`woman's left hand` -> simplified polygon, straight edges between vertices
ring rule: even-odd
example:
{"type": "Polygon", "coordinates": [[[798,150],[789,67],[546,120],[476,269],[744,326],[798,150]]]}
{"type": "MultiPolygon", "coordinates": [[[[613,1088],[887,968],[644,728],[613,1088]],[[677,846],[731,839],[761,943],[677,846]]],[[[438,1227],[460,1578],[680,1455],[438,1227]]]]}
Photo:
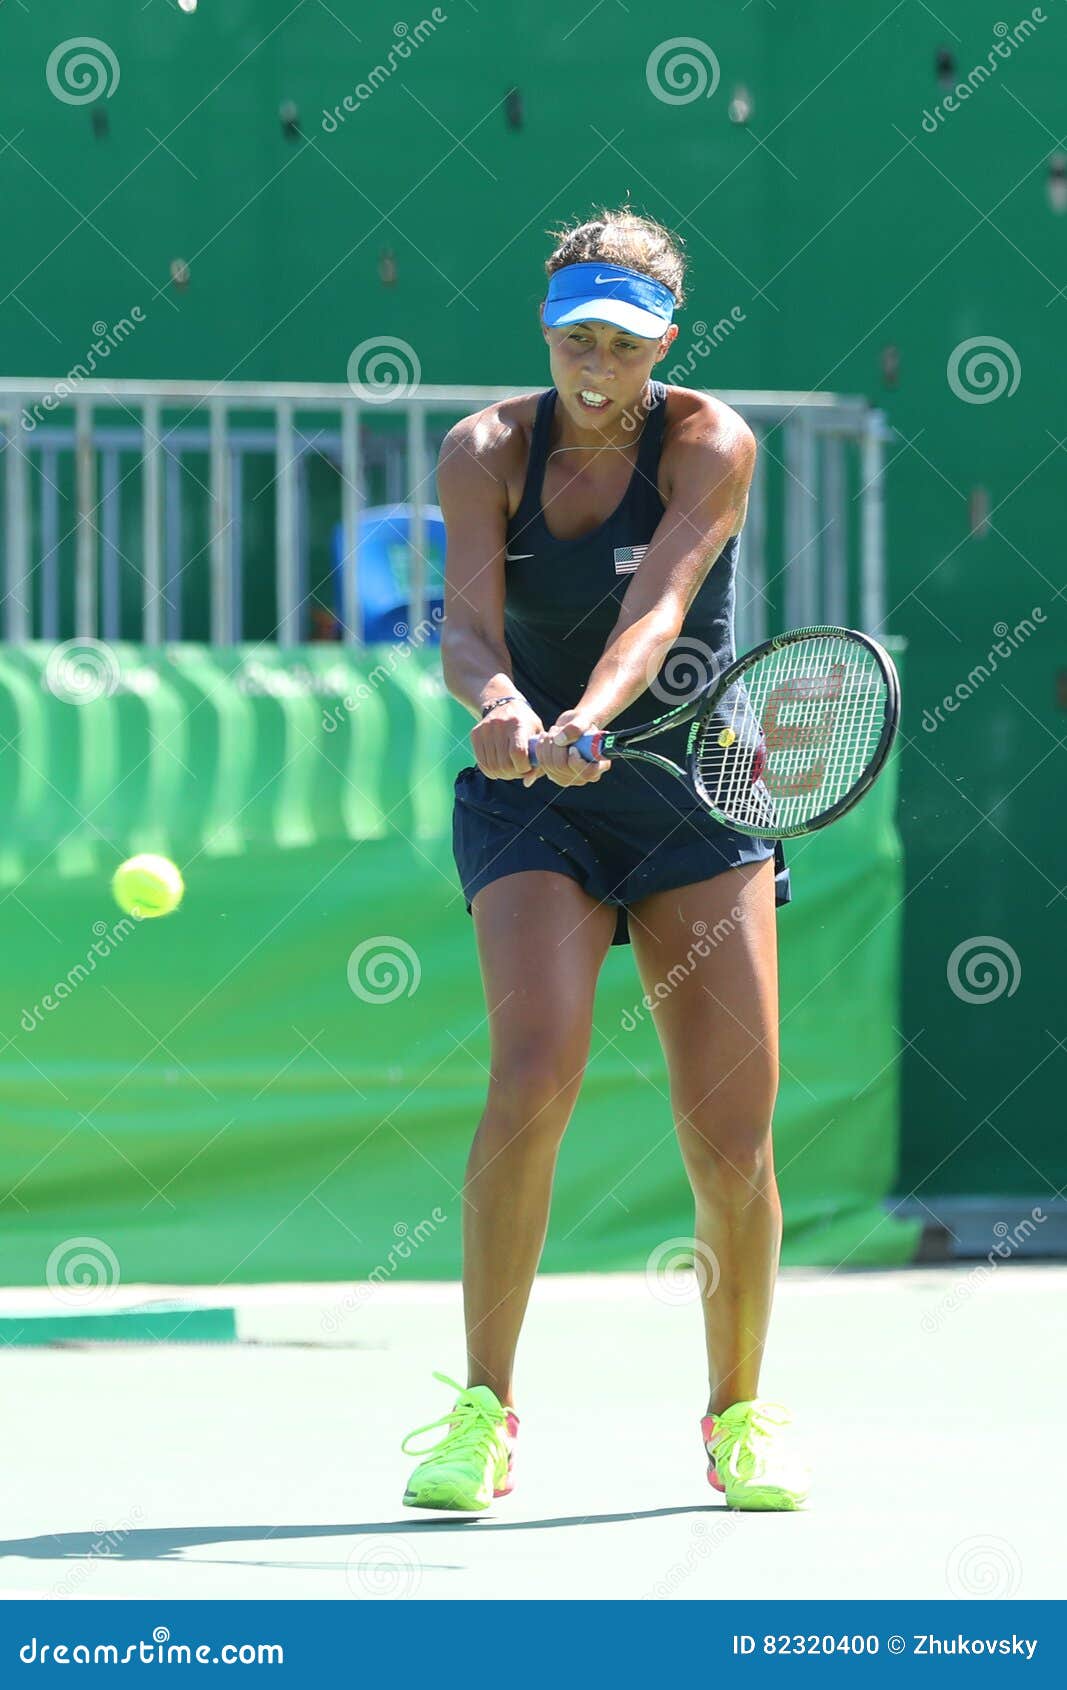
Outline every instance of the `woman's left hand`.
{"type": "Polygon", "coordinates": [[[598,725],[591,721],[583,711],[571,710],[562,713],[553,726],[537,737],[535,742],[538,766],[551,781],[558,785],[568,787],[595,783],[611,766],[610,760],[602,758],[596,763],[586,760],[573,745],[583,734],[594,731],[598,725]]]}

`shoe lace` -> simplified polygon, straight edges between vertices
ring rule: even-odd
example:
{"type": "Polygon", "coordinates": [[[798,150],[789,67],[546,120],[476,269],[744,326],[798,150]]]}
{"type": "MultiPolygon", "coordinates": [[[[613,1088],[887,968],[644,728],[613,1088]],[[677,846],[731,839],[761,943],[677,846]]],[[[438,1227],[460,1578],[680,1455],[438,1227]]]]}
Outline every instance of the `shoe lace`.
{"type": "Polygon", "coordinates": [[[713,1436],[712,1453],[718,1472],[723,1472],[723,1456],[732,1477],[742,1477],[741,1466],[747,1468],[747,1477],[759,1477],[765,1473],[778,1435],[790,1422],[790,1415],[783,1405],[763,1400],[747,1404],[735,1416],[733,1410],[727,1410],[716,1423],[716,1433],[722,1436],[713,1436]]]}
{"type": "Polygon", "coordinates": [[[505,1413],[467,1398],[463,1387],[443,1373],[434,1373],[434,1378],[454,1389],[461,1397],[448,1414],[409,1433],[400,1447],[406,1455],[424,1456],[445,1452],[457,1455],[487,1456],[498,1428],[504,1423],[505,1413]],[[440,1439],[422,1448],[412,1447],[412,1441],[441,1427],[447,1428],[440,1439]]]}

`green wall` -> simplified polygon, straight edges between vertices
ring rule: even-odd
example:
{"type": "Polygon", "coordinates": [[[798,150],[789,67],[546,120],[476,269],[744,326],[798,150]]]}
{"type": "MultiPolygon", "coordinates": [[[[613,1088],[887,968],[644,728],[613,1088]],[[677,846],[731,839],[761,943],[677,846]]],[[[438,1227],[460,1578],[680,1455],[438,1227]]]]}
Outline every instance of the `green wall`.
{"type": "MultiPolygon", "coordinates": [[[[0,778],[9,820],[0,868],[0,1076],[5,1102],[0,1154],[0,1281],[41,1284],[53,1250],[81,1238],[107,1278],[187,1283],[366,1278],[378,1268],[423,1277],[454,1276],[460,1267],[460,1184],[488,1073],[488,1036],[472,926],[465,912],[450,853],[452,778],[469,759],[469,716],[442,692],[435,655],[380,646],[358,661],[325,645],[291,654],[185,646],[165,654],[123,646],[111,692],[76,706],[43,687],[47,647],[0,651],[0,778]],[[108,893],[113,867],[137,848],[171,853],[185,872],[187,896],[174,916],[139,923],[123,918],[108,893]]],[[[781,913],[783,1080],[775,1127],[791,1263],[868,1265],[909,1259],[919,1229],[883,1211],[897,1162],[899,1040],[893,1010],[898,970],[901,862],[892,767],[865,802],[835,827],[790,849],[798,901],[781,913]]],[[[642,1269],[653,1249],[691,1234],[692,1204],[674,1138],[661,1056],[628,947],[605,962],[588,1076],[562,1152],[546,1266],[555,1271],[642,1269]],[[614,1172],[606,1192],[604,1148],[614,1172]]]]}
{"type": "Polygon", "coordinates": [[[0,366],[9,373],[59,374],[84,354],[94,321],[113,322],[139,304],[147,320],[108,364],[109,375],[343,379],[350,350],[372,334],[408,339],[429,382],[541,382],[546,370],[535,323],[548,225],[626,193],[684,233],[693,267],[680,338],[740,306],[746,319],[701,368],[716,387],[838,388],[882,404],[898,433],[889,472],[890,628],[909,639],[901,811],[908,863],[902,1025],[906,1040],[903,1183],[923,1191],[1042,1190],[1067,1178],[1059,1121],[1064,1082],[1062,997],[1053,960],[1065,939],[1061,829],[1064,756],[1055,678],[1063,662],[1063,384],[1067,219],[1050,210],[1044,178],[1061,126],[1067,16],[1049,0],[1045,22],[931,135],[922,120],[940,98],[933,57],[947,45],[965,72],[988,59],[1004,11],[997,0],[878,3],[674,7],[666,25],[644,8],[446,4],[446,19],[333,135],[320,122],[395,44],[396,7],[292,6],[288,0],[205,0],[195,17],[118,0],[57,0],[47,8],[2,8],[0,38],[7,78],[0,177],[9,235],[0,253],[0,366]],[[89,110],[62,104],[47,90],[44,63],[57,41],[86,32],[108,41],[122,66],[104,138],[94,138],[89,110]],[[723,72],[714,98],[669,105],[649,93],[645,62],[666,33],[706,40],[723,72]],[[954,395],[945,372],[954,347],[981,334],[1008,341],[1021,367],[1018,391],[986,405],[954,395]],[[964,1002],[948,987],[947,960],[964,940],[985,934],[1018,957],[1018,986],[985,1003],[964,1002]],[[935,733],[921,725],[931,709],[987,656],[1000,623],[1013,628],[1037,606],[1047,620],[935,733]],[[967,503],[977,487],[992,501],[989,532],[970,536],[967,503]],[[726,100],[743,83],[755,99],[750,128],[729,123],[726,100]],[[301,110],[305,140],[286,141],[277,114],[286,99],[301,110]],[[508,128],[502,102],[512,84],[522,92],[524,127],[508,128]],[[175,257],[191,264],[189,289],[176,294],[167,277],[175,257]],[[898,348],[899,385],[884,386],[882,349],[898,348]],[[395,255],[395,286],[378,277],[384,249],[395,255]]]}
{"type": "Polygon", "coordinates": [[[1051,211],[1046,194],[1047,161],[1062,127],[1067,18],[1061,5],[1043,8],[1048,21],[930,135],[921,120],[941,96],[930,67],[937,46],[951,46],[964,72],[988,57],[998,22],[1029,14],[972,0],[935,8],[870,6],[822,7],[780,9],[775,151],[797,179],[778,173],[777,280],[768,290],[782,309],[765,317],[767,369],[786,386],[847,387],[883,404],[898,435],[889,467],[890,627],[908,638],[901,810],[907,861],[903,1027],[911,1044],[905,1060],[903,1180],[929,1198],[939,1191],[1043,1192],[1065,1184],[1063,1010],[1057,955],[1064,942],[1064,717],[1057,703],[1057,671],[1064,665],[1064,459],[1063,348],[1067,319],[1067,218],[1051,211]],[[994,335],[1015,350],[1021,372],[1017,391],[986,404],[965,403],[949,387],[947,362],[960,342],[994,335]],[[983,935],[995,938],[1016,989],[975,1004],[949,989],[947,963],[958,944],[983,935]],[[1046,620],[938,724],[931,712],[987,658],[1005,624],[1012,630],[1038,606],[1046,620]],[[975,487],[988,490],[990,531],[971,537],[967,505],[975,487]],[[883,388],[879,356],[887,343],[899,347],[899,388],[883,388]]]}

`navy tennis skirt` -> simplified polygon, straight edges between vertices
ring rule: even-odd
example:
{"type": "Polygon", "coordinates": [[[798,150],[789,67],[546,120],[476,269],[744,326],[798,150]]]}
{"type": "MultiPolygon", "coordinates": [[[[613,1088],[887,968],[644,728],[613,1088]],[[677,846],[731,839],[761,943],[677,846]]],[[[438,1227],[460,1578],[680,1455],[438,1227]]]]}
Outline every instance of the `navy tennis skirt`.
{"type": "Polygon", "coordinates": [[[650,894],[704,881],[730,868],[774,858],[776,863],[776,903],[783,906],[792,899],[782,845],[756,839],[720,825],[701,807],[674,802],[609,805],[604,790],[614,771],[595,787],[560,789],[545,779],[526,789],[520,781],[492,781],[476,767],[467,767],[456,776],[452,848],[469,913],[475,895],[494,880],[525,870],[546,870],[565,874],[579,883],[592,898],[618,907],[614,944],[629,944],[627,906],[650,894]]]}

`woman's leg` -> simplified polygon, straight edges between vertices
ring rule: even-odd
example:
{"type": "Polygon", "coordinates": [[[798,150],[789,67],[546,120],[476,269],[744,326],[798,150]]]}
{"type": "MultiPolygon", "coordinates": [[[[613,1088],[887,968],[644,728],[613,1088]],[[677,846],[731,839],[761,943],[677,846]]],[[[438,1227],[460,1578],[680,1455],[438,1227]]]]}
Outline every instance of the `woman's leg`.
{"type": "Polygon", "coordinates": [[[631,910],[630,933],[645,990],[656,1002],[654,1019],[667,1062],[672,1103],[682,1154],[694,1195],[708,1353],[711,1415],[756,1396],[781,1241],[781,1212],[773,1166],[771,1122],[777,1087],[777,963],[773,862],[729,869],[711,880],[644,898],[631,910]]]}
{"type": "Polygon", "coordinates": [[[477,893],[472,905],[491,1034],[491,1072],[486,1106],[471,1149],[464,1196],[464,1296],[468,1346],[469,1385],[487,1384],[505,1405],[512,1405],[512,1370],[519,1333],[547,1229],[552,1183],[559,1145],[578,1095],[588,1054],[596,980],[615,931],[616,909],[596,903],[572,878],[554,872],[531,870],[501,878],[477,893]]]}

